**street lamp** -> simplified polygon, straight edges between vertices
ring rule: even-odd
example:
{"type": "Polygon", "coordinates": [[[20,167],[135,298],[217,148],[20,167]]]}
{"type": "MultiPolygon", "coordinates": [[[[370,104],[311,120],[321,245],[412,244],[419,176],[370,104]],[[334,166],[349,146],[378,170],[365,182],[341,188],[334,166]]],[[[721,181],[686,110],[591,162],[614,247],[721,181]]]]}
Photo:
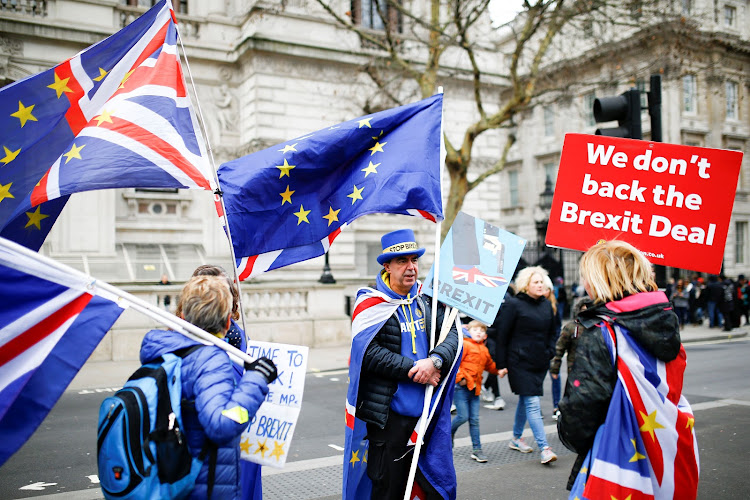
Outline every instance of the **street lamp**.
{"type": "Polygon", "coordinates": [[[337,282],[332,275],[329,263],[329,256],[327,251],[324,255],[324,265],[323,270],[321,276],[318,281],[324,284],[333,284],[337,282]]]}
{"type": "Polygon", "coordinates": [[[539,196],[539,202],[538,206],[540,210],[541,217],[536,222],[536,226],[538,237],[540,242],[544,242],[547,230],[549,218],[549,212],[551,208],[554,195],[554,192],[552,188],[552,182],[549,175],[546,175],[544,191],[539,196]]]}

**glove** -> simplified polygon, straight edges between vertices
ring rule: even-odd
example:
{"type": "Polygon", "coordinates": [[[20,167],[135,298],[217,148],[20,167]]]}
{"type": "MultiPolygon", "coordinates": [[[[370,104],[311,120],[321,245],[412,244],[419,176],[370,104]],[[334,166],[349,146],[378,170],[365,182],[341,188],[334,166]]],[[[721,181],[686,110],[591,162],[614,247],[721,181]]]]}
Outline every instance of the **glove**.
{"type": "Polygon", "coordinates": [[[268,384],[272,383],[278,376],[277,368],[276,367],[272,360],[266,357],[262,357],[250,363],[244,362],[245,370],[248,371],[256,371],[265,377],[268,384]]]}

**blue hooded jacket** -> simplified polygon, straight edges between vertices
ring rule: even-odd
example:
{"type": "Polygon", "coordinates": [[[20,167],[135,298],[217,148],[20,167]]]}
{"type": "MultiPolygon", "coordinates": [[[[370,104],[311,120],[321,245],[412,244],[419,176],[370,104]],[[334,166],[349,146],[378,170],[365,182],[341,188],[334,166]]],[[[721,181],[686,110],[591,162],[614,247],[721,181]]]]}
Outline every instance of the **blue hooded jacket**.
{"type": "MultiPolygon", "coordinates": [[[[241,498],[239,479],[240,451],[239,446],[240,436],[264,400],[269,388],[264,377],[256,371],[247,371],[236,385],[233,364],[226,352],[215,346],[206,346],[191,353],[183,359],[181,372],[183,400],[194,401],[195,411],[191,411],[188,405],[183,403],[182,409],[183,425],[192,456],[198,456],[204,447],[207,438],[217,445],[217,461],[211,500],[241,498]]],[[[195,345],[195,341],[173,331],[153,330],[146,334],[141,347],[140,358],[142,363],[150,362],[164,354],[195,345]]],[[[207,481],[209,460],[205,459],[190,498],[208,499],[207,481]]]]}

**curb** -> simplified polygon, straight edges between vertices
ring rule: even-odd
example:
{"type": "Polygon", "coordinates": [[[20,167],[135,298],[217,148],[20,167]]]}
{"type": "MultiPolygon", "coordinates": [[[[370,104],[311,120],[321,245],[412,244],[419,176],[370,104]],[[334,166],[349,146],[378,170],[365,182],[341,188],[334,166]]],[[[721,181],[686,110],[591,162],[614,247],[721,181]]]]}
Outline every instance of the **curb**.
{"type": "Polygon", "coordinates": [[[739,332],[735,334],[729,333],[721,335],[721,334],[710,336],[700,337],[689,339],[681,339],[682,343],[684,344],[700,342],[708,341],[727,340],[742,338],[747,336],[748,332],[739,332]]]}

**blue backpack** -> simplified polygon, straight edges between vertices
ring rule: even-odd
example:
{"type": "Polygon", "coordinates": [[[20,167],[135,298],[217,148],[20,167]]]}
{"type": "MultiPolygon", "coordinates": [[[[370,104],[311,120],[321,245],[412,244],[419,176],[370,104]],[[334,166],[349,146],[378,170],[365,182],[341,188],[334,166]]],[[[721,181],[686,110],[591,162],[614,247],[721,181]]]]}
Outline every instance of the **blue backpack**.
{"type": "Polygon", "coordinates": [[[181,400],[181,359],[202,346],[198,345],[170,353],[140,367],[120,390],[102,402],[99,413],[97,450],[99,481],[106,499],[177,499],[187,497],[192,490],[206,454],[204,449],[198,458],[192,458],[182,429],[181,400]]]}

